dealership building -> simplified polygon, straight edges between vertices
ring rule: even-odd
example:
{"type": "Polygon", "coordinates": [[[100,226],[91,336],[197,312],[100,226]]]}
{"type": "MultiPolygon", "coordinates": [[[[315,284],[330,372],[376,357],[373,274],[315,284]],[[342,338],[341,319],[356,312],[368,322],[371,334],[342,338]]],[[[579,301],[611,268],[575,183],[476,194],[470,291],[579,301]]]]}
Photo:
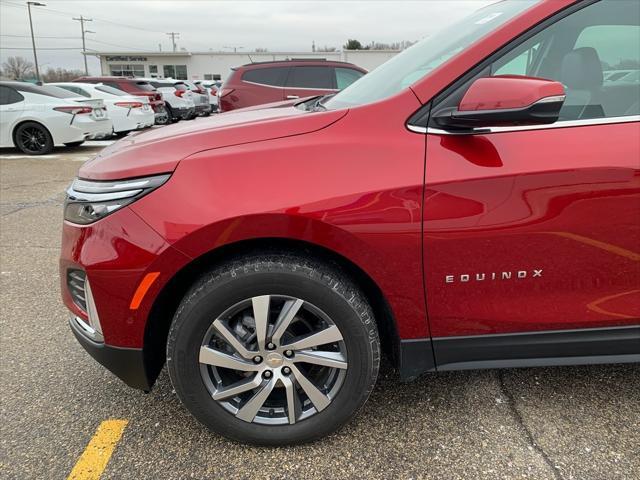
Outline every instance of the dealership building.
{"type": "Polygon", "coordinates": [[[223,52],[190,52],[186,51],[146,53],[132,52],[91,52],[86,54],[98,57],[102,75],[110,75],[148,77],[168,77],[180,79],[225,80],[232,68],[248,63],[292,59],[320,59],[350,62],[370,71],[398,53],[398,50],[344,50],[333,52],[249,52],[245,53],[223,52]]]}

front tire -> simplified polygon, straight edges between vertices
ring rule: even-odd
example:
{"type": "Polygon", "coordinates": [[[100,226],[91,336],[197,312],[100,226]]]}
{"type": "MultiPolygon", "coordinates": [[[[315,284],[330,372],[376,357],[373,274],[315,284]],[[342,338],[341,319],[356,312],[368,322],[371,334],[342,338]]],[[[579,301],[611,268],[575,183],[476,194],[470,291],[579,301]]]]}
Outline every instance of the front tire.
{"type": "Polygon", "coordinates": [[[31,155],[44,155],[53,151],[54,143],[51,135],[47,128],[36,122],[25,122],[18,126],[14,134],[14,143],[16,147],[26,154],[31,155]]]}
{"type": "Polygon", "coordinates": [[[184,298],[173,320],[167,343],[167,364],[172,383],[180,399],[196,418],[212,430],[230,439],[251,444],[271,446],[309,442],[334,432],[352,418],[367,399],[375,383],[379,366],[380,349],[377,329],[371,309],[360,290],[341,272],[318,261],[287,254],[255,254],[220,266],[202,277],[184,298]]]}

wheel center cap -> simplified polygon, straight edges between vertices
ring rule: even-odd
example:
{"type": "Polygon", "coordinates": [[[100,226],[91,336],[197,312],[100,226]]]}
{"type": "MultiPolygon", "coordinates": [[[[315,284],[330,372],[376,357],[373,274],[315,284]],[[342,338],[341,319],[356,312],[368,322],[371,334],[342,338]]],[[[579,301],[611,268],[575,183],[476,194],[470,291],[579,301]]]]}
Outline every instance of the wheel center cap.
{"type": "Polygon", "coordinates": [[[272,368],[278,368],[282,366],[284,362],[283,356],[279,353],[271,352],[266,356],[265,361],[268,366],[272,368]]]}

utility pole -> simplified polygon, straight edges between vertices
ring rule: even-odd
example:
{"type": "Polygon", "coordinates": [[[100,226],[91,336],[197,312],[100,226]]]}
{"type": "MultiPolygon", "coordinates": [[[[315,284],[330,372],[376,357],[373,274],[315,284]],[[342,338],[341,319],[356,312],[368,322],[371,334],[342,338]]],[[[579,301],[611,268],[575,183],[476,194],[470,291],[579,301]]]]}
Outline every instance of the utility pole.
{"type": "Polygon", "coordinates": [[[46,6],[45,4],[33,1],[28,1],[27,3],[28,9],[28,13],[30,26],[32,43],[34,59],[35,68],[36,74],[36,78],[37,82],[40,82],[40,76],[37,57],[35,41],[33,26],[31,12],[31,6],[46,6]]]}
{"type": "Polygon", "coordinates": [[[82,15],[78,18],[71,18],[74,20],[79,21],[81,26],[82,40],[82,51],[84,59],[85,75],[89,76],[88,75],[88,68],[86,55],[85,34],[88,33],[96,33],[84,29],[84,22],[89,22],[94,20],[86,18],[85,19],[82,15]]]}
{"type": "Polygon", "coordinates": [[[176,32],[169,32],[165,34],[169,36],[172,38],[173,49],[173,53],[177,51],[176,38],[178,38],[180,37],[180,33],[176,32]]]}

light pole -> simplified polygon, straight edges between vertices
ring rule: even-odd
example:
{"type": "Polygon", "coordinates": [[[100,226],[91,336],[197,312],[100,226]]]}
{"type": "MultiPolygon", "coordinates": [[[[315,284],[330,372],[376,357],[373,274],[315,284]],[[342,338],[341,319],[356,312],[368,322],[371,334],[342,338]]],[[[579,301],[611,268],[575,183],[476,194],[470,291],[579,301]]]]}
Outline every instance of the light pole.
{"type": "Polygon", "coordinates": [[[89,22],[94,20],[86,18],[85,19],[82,15],[78,18],[73,18],[73,20],[79,21],[81,26],[82,44],[82,51],[84,59],[85,75],[89,76],[88,75],[88,68],[86,56],[85,33],[96,33],[89,30],[85,30],[84,22],[89,22]]]}
{"type": "Polygon", "coordinates": [[[35,41],[33,26],[31,12],[31,6],[45,6],[47,5],[42,3],[31,1],[27,2],[31,35],[33,50],[35,68],[36,74],[36,78],[37,82],[40,82],[40,76],[37,57],[35,41]]]}

